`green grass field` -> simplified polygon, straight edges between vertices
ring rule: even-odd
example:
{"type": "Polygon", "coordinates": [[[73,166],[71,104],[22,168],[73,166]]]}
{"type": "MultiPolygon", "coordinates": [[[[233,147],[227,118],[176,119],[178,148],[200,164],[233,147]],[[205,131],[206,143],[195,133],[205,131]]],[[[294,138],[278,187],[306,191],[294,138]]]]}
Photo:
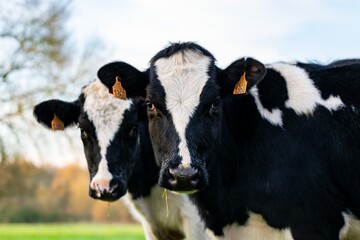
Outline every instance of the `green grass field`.
{"type": "Polygon", "coordinates": [[[0,240],[70,240],[71,239],[78,240],[144,240],[145,239],[141,225],[106,224],[0,224],[0,240]]]}

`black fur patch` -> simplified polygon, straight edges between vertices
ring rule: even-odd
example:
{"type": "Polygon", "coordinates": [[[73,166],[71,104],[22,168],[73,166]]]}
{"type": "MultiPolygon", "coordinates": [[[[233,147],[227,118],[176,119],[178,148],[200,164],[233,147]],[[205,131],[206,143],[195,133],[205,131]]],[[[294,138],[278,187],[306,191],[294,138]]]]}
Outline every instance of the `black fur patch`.
{"type": "Polygon", "coordinates": [[[107,64],[100,68],[97,74],[99,79],[103,83],[108,87],[110,91],[112,91],[112,87],[115,83],[116,77],[120,77],[120,80],[123,87],[126,90],[128,98],[139,96],[145,97],[146,95],[145,88],[148,83],[148,77],[147,72],[141,72],[132,66],[124,62],[113,62],[108,64],[107,64]]]}
{"type": "Polygon", "coordinates": [[[64,126],[67,127],[71,125],[76,124],[80,113],[80,109],[77,101],[73,102],[66,102],[59,100],[52,99],[54,100],[49,100],[41,103],[35,106],[33,113],[37,121],[43,124],[49,128],[51,128],[51,122],[53,119],[55,113],[60,119],[60,120],[64,122],[64,126]]]}
{"type": "Polygon", "coordinates": [[[259,94],[259,98],[264,108],[268,109],[270,111],[275,108],[280,108],[280,109],[284,108],[284,104],[287,99],[288,101],[288,97],[286,83],[283,77],[278,72],[268,68],[265,80],[263,80],[261,84],[258,85],[259,94]]]}
{"type": "Polygon", "coordinates": [[[157,60],[161,58],[167,58],[179,52],[189,51],[193,51],[201,53],[203,55],[208,57],[214,62],[216,61],[212,54],[208,51],[202,47],[193,42],[184,42],[182,43],[172,43],[166,48],[157,53],[150,61],[151,68],[153,68],[156,61],[157,60]]]}

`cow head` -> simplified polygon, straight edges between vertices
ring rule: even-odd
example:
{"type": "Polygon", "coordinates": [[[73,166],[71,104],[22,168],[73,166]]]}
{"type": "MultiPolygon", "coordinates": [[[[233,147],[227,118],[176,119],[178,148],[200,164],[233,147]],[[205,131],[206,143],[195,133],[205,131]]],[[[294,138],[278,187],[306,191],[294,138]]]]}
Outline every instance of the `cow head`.
{"type": "MultiPolygon", "coordinates": [[[[207,186],[209,181],[208,174],[217,153],[216,149],[221,137],[222,106],[224,98],[234,95],[244,95],[263,78],[266,72],[263,64],[251,58],[242,58],[234,62],[224,70],[219,69],[215,64],[215,58],[206,50],[200,46],[193,43],[176,43],[159,52],[151,59],[147,77],[138,77],[133,80],[134,92],[138,92],[147,85],[147,101],[149,124],[149,129],[156,159],[161,167],[159,182],[161,187],[180,192],[193,192],[207,186]]],[[[102,81],[109,87],[114,84],[114,80],[108,81],[102,81]]]]}
{"type": "Polygon", "coordinates": [[[162,164],[159,181],[160,185],[171,190],[189,192],[198,190],[208,186],[208,175],[216,154],[217,146],[220,142],[222,101],[226,96],[235,94],[243,94],[263,78],[265,71],[264,65],[251,58],[237,60],[224,70],[220,70],[215,64],[215,59],[207,50],[193,43],[184,43],[180,44],[174,44],[158,53],[151,61],[150,74],[150,81],[148,89],[150,134],[152,135],[154,149],[162,164]]]}
{"type": "MultiPolygon", "coordinates": [[[[146,113],[146,106],[141,98],[132,98],[124,100],[114,97],[104,85],[98,79],[83,88],[81,94],[77,100],[73,102],[66,102],[58,100],[51,100],[40,103],[34,109],[34,114],[38,122],[43,123],[47,128],[52,128],[57,124],[66,128],[72,125],[78,125],[80,131],[88,166],[90,177],[89,195],[94,198],[108,201],[112,201],[116,200],[125,194],[127,189],[127,184],[135,163],[139,158],[139,142],[138,125],[142,122],[147,122],[146,113]]],[[[130,66],[126,65],[127,73],[134,69],[130,66]]],[[[116,76],[122,78],[126,78],[129,76],[120,75],[116,76]]]]}

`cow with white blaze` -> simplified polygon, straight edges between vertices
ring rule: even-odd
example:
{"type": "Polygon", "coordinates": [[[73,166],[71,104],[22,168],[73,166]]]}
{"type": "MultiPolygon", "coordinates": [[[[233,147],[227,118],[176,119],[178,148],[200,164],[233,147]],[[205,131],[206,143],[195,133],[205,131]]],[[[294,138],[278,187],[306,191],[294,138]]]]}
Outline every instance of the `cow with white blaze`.
{"type": "MultiPolygon", "coordinates": [[[[157,186],[159,168],[155,161],[148,130],[148,122],[146,114],[146,105],[143,98],[135,97],[132,93],[127,94],[127,99],[121,99],[114,97],[100,81],[96,80],[83,88],[81,94],[76,101],[68,102],[53,99],[40,103],[35,107],[34,112],[36,119],[47,127],[58,131],[76,124],[80,128],[82,141],[90,175],[89,193],[91,197],[106,201],[115,201],[126,194],[125,200],[131,211],[141,222],[144,228],[146,239],[172,240],[183,239],[208,239],[205,233],[205,228],[194,205],[189,201],[188,197],[168,192],[167,197],[168,207],[163,196],[164,189],[157,186]]],[[[142,77],[140,73],[130,65],[124,64],[115,64],[116,68],[124,72],[121,76],[125,79],[131,79],[135,77],[142,77]]],[[[118,77],[110,72],[114,64],[109,64],[100,69],[98,73],[100,79],[104,74],[108,76],[118,77]]],[[[124,84],[125,89],[132,89],[131,84],[124,84]]],[[[144,92],[137,92],[136,95],[143,95],[144,92]]]]}
{"type": "MultiPolygon", "coordinates": [[[[311,63],[278,63],[265,66],[253,58],[242,58],[235,61],[223,70],[216,66],[214,57],[205,49],[195,43],[175,43],[156,54],[150,62],[150,68],[141,74],[148,74],[147,78],[137,78],[138,92],[147,84],[149,128],[155,155],[161,166],[159,181],[160,186],[179,192],[187,192],[198,208],[205,223],[215,234],[226,239],[334,240],[345,237],[351,225],[360,215],[360,94],[360,59],[342,60],[326,65],[311,63]]],[[[109,87],[114,84],[113,79],[103,78],[102,82],[109,87]]]]}

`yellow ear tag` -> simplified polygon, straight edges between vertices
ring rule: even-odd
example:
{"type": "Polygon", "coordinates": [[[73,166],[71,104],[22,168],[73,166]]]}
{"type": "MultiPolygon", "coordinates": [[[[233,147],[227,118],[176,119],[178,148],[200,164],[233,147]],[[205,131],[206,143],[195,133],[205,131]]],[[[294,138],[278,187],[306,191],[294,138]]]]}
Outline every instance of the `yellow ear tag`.
{"type": "Polygon", "coordinates": [[[118,76],[116,76],[116,81],[112,88],[113,94],[114,97],[119,98],[123,100],[126,100],[127,96],[126,95],[126,91],[122,86],[118,76]]]}
{"type": "Polygon", "coordinates": [[[51,129],[55,131],[60,130],[64,130],[64,124],[62,120],[60,120],[60,118],[55,114],[54,113],[54,117],[52,121],[51,122],[51,129]]]}
{"type": "Polygon", "coordinates": [[[234,95],[241,94],[245,94],[246,92],[247,85],[247,81],[245,75],[246,73],[244,72],[240,79],[236,84],[234,88],[233,93],[234,95]]]}

